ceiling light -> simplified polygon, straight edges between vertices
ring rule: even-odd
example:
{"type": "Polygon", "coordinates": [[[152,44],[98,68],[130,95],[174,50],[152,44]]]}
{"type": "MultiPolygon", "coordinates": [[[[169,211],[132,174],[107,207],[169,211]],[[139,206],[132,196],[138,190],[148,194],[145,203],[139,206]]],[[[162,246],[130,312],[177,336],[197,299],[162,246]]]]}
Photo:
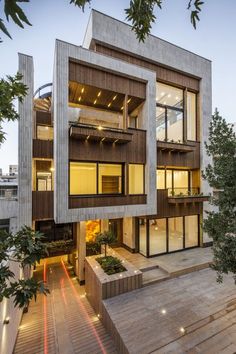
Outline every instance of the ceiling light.
{"type": "Polygon", "coordinates": [[[90,137],[90,136],[89,134],[86,138],[87,141],[90,137]]]}
{"type": "Polygon", "coordinates": [[[79,101],[81,101],[81,95],[78,100],[79,101]]]}
{"type": "Polygon", "coordinates": [[[109,103],[108,106],[109,108],[111,105],[111,103],[109,103]]]}
{"type": "Polygon", "coordinates": [[[127,103],[130,103],[131,99],[132,98],[128,99],[127,103]]]}
{"type": "Polygon", "coordinates": [[[119,141],[119,139],[117,139],[113,142],[115,143],[119,141]]]}
{"type": "Polygon", "coordinates": [[[85,92],[84,91],[84,86],[81,90],[81,93],[85,92]]]}
{"type": "Polygon", "coordinates": [[[117,97],[117,95],[116,94],[113,98],[113,102],[117,97]]]}
{"type": "Polygon", "coordinates": [[[121,109],[122,111],[124,107],[122,105],[121,109]]]}
{"type": "Polygon", "coordinates": [[[56,170],[52,167],[50,169],[50,171],[54,172],[52,171],[56,170]]]}
{"type": "Polygon", "coordinates": [[[97,99],[95,99],[94,104],[98,103],[97,102],[97,99]]]}
{"type": "Polygon", "coordinates": [[[98,130],[102,130],[103,128],[100,124],[97,128],[98,130]]]}
{"type": "Polygon", "coordinates": [[[180,331],[181,333],[185,333],[185,329],[182,327],[180,327],[180,331]]]}
{"type": "Polygon", "coordinates": [[[97,97],[100,97],[101,93],[101,91],[99,91],[97,97]]]}
{"type": "Polygon", "coordinates": [[[171,96],[171,94],[168,94],[168,98],[172,97],[171,96]]]}
{"type": "Polygon", "coordinates": [[[102,143],[105,139],[105,138],[104,136],[101,140],[102,143]]]}
{"type": "Polygon", "coordinates": [[[177,95],[176,97],[175,97],[177,101],[179,98],[177,95]]]}
{"type": "Polygon", "coordinates": [[[161,312],[162,314],[166,314],[166,309],[162,309],[161,312]]]}
{"type": "Polygon", "coordinates": [[[164,96],[165,94],[165,92],[163,92],[162,91],[161,96],[164,96]]]}

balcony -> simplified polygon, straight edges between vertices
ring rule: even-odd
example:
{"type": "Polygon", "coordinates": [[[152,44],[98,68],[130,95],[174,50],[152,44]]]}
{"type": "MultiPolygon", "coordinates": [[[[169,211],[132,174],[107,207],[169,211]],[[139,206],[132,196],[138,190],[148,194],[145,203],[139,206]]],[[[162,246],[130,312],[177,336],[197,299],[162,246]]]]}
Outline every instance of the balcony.
{"type": "Polygon", "coordinates": [[[122,144],[126,144],[132,141],[132,138],[133,134],[120,129],[115,129],[98,126],[94,126],[80,123],[81,124],[71,125],[70,130],[70,137],[77,139],[86,141],[87,140],[91,141],[108,143],[113,144],[111,143],[122,144]]]}
{"type": "Polygon", "coordinates": [[[189,203],[197,203],[204,202],[209,200],[209,196],[204,195],[200,193],[199,188],[189,188],[185,187],[187,188],[174,188],[168,189],[168,203],[172,204],[189,203]]]}

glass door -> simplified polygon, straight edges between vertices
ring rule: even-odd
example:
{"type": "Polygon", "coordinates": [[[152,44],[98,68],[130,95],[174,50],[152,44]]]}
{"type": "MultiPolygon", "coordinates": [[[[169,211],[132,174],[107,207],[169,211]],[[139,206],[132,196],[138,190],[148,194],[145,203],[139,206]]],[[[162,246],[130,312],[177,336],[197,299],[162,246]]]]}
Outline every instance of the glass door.
{"type": "Polygon", "coordinates": [[[109,231],[111,231],[115,236],[116,240],[114,244],[111,246],[118,247],[123,243],[123,220],[122,218],[120,219],[109,219],[109,231]]]}

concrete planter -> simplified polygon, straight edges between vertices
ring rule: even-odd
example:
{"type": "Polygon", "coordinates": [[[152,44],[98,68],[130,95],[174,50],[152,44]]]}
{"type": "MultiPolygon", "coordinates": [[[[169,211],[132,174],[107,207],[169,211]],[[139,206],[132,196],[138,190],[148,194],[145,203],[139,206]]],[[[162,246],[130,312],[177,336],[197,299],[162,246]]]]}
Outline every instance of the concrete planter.
{"type": "Polygon", "coordinates": [[[122,260],[122,263],[127,270],[123,272],[111,275],[107,275],[96,260],[99,255],[88,257],[85,258],[85,287],[86,295],[91,304],[95,310],[97,314],[99,314],[102,320],[104,310],[103,307],[102,300],[116,296],[142,287],[142,272],[140,271],[114,251],[112,249],[107,253],[116,257],[122,260]]]}

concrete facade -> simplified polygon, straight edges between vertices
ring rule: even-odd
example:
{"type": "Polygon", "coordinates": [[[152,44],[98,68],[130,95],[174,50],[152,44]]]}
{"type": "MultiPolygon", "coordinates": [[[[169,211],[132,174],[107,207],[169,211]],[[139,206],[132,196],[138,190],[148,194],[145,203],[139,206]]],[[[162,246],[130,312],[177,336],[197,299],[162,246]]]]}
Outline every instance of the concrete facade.
{"type": "Polygon", "coordinates": [[[154,121],[155,111],[156,77],[154,72],[115,59],[57,40],[56,44],[54,70],[53,99],[54,131],[54,157],[55,161],[54,206],[54,218],[57,223],[73,222],[97,219],[125,217],[153,214],[156,212],[156,196],[153,192],[156,187],[156,152],[155,119],[154,121]],[[147,130],[147,160],[145,168],[145,175],[147,200],[147,204],[143,205],[127,205],[112,207],[101,207],[91,208],[69,209],[68,204],[68,104],[68,68],[69,58],[75,59],[80,62],[99,68],[102,68],[117,74],[121,74],[131,78],[139,79],[146,82],[146,100],[143,109],[143,117],[140,128],[147,130]]]}
{"type": "MultiPolygon", "coordinates": [[[[201,134],[200,138],[201,142],[200,146],[201,166],[201,170],[204,170],[211,160],[206,153],[204,142],[208,140],[208,129],[212,111],[212,82],[211,61],[159,38],[151,35],[147,37],[144,43],[138,42],[134,32],[130,26],[118,20],[97,11],[93,10],[90,16],[83,43],[84,48],[89,48],[93,42],[100,44],[106,44],[107,47],[114,48],[119,48],[119,50],[136,56],[140,58],[148,59],[148,61],[160,64],[166,67],[192,76],[200,79],[199,105],[200,129],[201,134]]],[[[201,179],[201,192],[208,195],[212,190],[207,182],[201,179]]],[[[203,218],[207,210],[211,210],[209,203],[204,203],[204,209],[203,218]]],[[[203,233],[203,242],[210,242],[207,234],[203,233]]]]}

